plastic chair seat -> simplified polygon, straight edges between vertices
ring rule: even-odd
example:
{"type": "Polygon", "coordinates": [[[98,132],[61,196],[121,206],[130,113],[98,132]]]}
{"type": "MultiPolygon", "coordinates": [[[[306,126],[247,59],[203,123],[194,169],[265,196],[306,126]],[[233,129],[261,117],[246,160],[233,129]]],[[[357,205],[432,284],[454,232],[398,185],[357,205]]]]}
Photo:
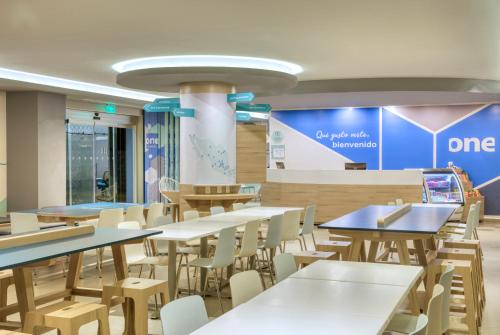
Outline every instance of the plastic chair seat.
{"type": "Polygon", "coordinates": [[[183,246],[177,248],[177,253],[188,254],[192,255],[196,255],[200,254],[200,247],[194,246],[183,246]]]}
{"type": "Polygon", "coordinates": [[[209,269],[213,267],[213,258],[199,258],[189,262],[189,266],[191,266],[205,268],[209,269]]]}

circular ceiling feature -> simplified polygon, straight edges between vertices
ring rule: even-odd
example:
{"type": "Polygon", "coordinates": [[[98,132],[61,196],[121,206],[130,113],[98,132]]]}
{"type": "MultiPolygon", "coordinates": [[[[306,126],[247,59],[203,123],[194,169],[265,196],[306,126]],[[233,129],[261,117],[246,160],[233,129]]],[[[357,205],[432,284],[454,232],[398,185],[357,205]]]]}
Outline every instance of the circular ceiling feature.
{"type": "Polygon", "coordinates": [[[131,71],[158,68],[205,68],[209,67],[224,68],[239,68],[263,70],[287,73],[287,74],[294,75],[301,73],[303,70],[301,66],[293,63],[279,60],[264,58],[236,56],[218,55],[181,55],[177,56],[164,56],[134,59],[120,62],[113,65],[112,68],[116,71],[120,73],[131,71]]]}

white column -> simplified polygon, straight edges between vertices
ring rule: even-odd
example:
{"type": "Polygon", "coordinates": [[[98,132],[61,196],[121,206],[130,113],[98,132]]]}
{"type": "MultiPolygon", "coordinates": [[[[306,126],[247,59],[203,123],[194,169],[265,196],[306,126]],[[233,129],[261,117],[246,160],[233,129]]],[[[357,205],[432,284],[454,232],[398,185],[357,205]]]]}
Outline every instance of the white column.
{"type": "Polygon", "coordinates": [[[220,83],[194,83],[181,86],[180,103],[182,108],[192,108],[196,109],[195,118],[181,118],[180,129],[180,184],[234,184],[236,180],[236,132],[235,103],[227,103],[227,94],[234,91],[232,86],[220,83]]]}

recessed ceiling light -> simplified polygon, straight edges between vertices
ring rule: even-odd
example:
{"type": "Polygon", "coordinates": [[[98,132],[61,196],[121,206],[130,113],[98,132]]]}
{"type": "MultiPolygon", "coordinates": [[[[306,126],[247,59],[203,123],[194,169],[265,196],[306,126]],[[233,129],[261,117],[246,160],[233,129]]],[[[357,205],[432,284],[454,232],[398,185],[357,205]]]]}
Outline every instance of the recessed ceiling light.
{"type": "Polygon", "coordinates": [[[146,93],[96,84],[85,82],[77,81],[56,77],[20,71],[4,68],[0,68],[0,78],[17,81],[42,85],[80,91],[106,95],[144,101],[152,101],[158,98],[163,98],[166,96],[163,96],[146,93]]]}
{"type": "Polygon", "coordinates": [[[294,75],[303,72],[302,66],[296,64],[284,61],[272,59],[251,57],[233,56],[203,55],[184,55],[182,56],[164,56],[134,59],[120,62],[113,65],[112,68],[119,73],[137,70],[156,68],[185,67],[218,67],[241,68],[257,69],[274,71],[286,73],[294,75]]]}

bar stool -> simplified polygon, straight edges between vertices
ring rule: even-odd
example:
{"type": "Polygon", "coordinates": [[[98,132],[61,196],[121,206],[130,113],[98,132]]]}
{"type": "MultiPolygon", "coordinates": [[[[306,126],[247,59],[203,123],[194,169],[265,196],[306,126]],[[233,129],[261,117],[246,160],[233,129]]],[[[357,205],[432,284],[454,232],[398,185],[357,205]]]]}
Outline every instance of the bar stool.
{"type": "Polygon", "coordinates": [[[450,330],[455,331],[465,331],[472,335],[478,335],[478,321],[476,299],[474,292],[473,267],[471,261],[440,259],[435,259],[427,266],[427,282],[426,289],[428,302],[430,297],[429,294],[432,290],[436,282],[436,278],[442,274],[450,265],[454,267],[454,274],[460,276],[463,282],[463,290],[465,317],[454,316],[450,316],[450,330]]]}
{"type": "Polygon", "coordinates": [[[112,285],[103,285],[102,303],[110,308],[113,296],[133,300],[133,307],[132,312],[134,316],[134,324],[135,334],[148,334],[148,300],[150,296],[155,296],[156,294],[160,294],[161,306],[165,305],[168,300],[168,285],[166,281],[153,279],[137,278],[132,278],[130,277],[119,281],[112,285]]]}
{"type": "MultiPolygon", "coordinates": [[[[12,271],[10,270],[2,270],[4,271],[0,271],[0,307],[5,307],[7,304],[7,296],[8,288],[9,286],[14,284],[14,280],[12,271]]],[[[0,322],[5,322],[6,320],[6,316],[1,316],[0,318],[0,322]]]]}
{"type": "Polygon", "coordinates": [[[339,260],[339,255],[335,252],[313,251],[299,251],[301,252],[291,253],[294,257],[297,267],[301,267],[306,266],[315,262],[319,260],[339,260]]]}
{"type": "Polygon", "coordinates": [[[333,252],[338,253],[341,259],[345,261],[347,260],[349,255],[350,249],[352,242],[342,241],[322,241],[318,243],[316,243],[316,250],[318,251],[329,252],[333,252]]]}
{"type": "Polygon", "coordinates": [[[23,331],[32,334],[36,327],[56,328],[59,335],[71,335],[78,334],[80,326],[95,321],[99,321],[99,330],[98,334],[103,335],[110,335],[108,315],[108,310],[106,306],[101,304],[69,301],[63,301],[58,303],[29,312],[26,315],[23,331]]]}
{"type": "MultiPolygon", "coordinates": [[[[476,254],[475,250],[469,249],[447,248],[442,248],[438,250],[437,257],[439,259],[444,259],[463,260],[471,262],[473,268],[474,290],[476,298],[477,305],[477,309],[479,321],[479,325],[481,325],[482,317],[482,313],[484,306],[484,299],[485,293],[484,288],[484,284],[482,276],[482,272],[479,268],[479,263],[476,254]]],[[[454,286],[462,287],[462,283],[454,281],[454,286]]]]}

